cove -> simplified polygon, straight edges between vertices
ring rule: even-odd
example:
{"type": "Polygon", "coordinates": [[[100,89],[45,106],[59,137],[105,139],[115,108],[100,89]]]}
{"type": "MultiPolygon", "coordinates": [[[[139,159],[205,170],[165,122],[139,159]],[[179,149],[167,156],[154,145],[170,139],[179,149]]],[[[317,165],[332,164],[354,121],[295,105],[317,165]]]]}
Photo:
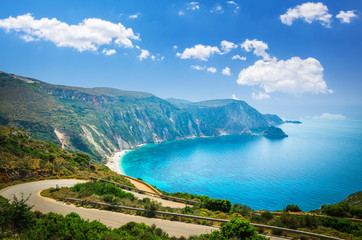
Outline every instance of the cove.
{"type": "Polygon", "coordinates": [[[185,192],[202,195],[207,195],[213,198],[229,199],[233,203],[239,203],[247,205],[256,210],[263,209],[274,211],[284,209],[287,204],[296,204],[304,211],[317,209],[324,204],[332,204],[345,199],[348,195],[361,190],[362,182],[361,176],[362,168],[361,160],[362,156],[362,121],[350,120],[331,121],[323,120],[304,120],[302,124],[284,124],[280,126],[290,137],[279,140],[273,140],[260,136],[227,136],[181,140],[157,144],[149,144],[125,154],[120,164],[125,174],[133,177],[140,178],[164,191],[171,192],[185,192]]]}

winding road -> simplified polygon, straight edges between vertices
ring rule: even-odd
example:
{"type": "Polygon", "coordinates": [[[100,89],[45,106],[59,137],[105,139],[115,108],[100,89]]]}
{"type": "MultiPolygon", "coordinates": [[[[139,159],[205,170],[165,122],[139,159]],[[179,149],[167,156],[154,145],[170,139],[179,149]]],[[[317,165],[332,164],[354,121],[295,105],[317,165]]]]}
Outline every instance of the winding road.
{"type": "MultiPolygon", "coordinates": [[[[53,212],[65,215],[72,212],[78,213],[82,218],[92,220],[90,221],[97,220],[106,225],[113,228],[117,228],[127,223],[132,221],[149,225],[155,224],[158,227],[162,229],[170,235],[178,237],[183,236],[187,237],[194,235],[198,235],[211,232],[219,228],[214,227],[166,220],[153,218],[149,218],[102,210],[96,209],[89,209],[75,206],[71,204],[70,205],[48,198],[40,196],[40,192],[45,189],[58,186],[61,187],[70,187],[78,183],[87,182],[83,180],[43,180],[45,181],[30,182],[11,186],[0,190],[0,195],[12,201],[14,195],[20,199],[23,193],[24,198],[30,196],[27,203],[33,206],[33,210],[39,211],[43,213],[53,212]]],[[[283,238],[276,238],[272,237],[271,239],[285,239],[283,238]]],[[[149,197],[147,194],[142,197],[149,197]]]]}
{"type": "Polygon", "coordinates": [[[109,227],[117,228],[127,223],[132,221],[140,223],[143,222],[149,225],[155,224],[157,227],[161,228],[171,236],[177,236],[175,237],[198,235],[211,232],[218,229],[213,227],[181,222],[171,221],[153,218],[149,218],[96,209],[88,209],[67,204],[51,199],[40,196],[41,191],[57,185],[60,187],[69,187],[85,181],[81,180],[46,180],[44,181],[30,182],[16,185],[0,190],[0,195],[11,200],[15,194],[19,199],[23,193],[24,197],[31,195],[27,203],[34,206],[33,209],[44,213],[53,212],[65,215],[72,212],[78,213],[82,218],[91,220],[98,220],[109,227]]]}

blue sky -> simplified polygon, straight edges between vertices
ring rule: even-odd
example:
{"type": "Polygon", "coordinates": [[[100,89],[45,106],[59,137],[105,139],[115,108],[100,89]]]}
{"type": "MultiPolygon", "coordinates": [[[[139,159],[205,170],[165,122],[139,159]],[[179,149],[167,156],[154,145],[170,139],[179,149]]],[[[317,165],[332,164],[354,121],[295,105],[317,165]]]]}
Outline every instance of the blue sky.
{"type": "Polygon", "coordinates": [[[224,98],[235,98],[244,100],[264,113],[276,113],[285,118],[295,118],[320,115],[324,113],[341,114],[349,118],[362,118],[362,16],[362,0],[333,0],[312,2],[297,0],[171,1],[122,0],[88,1],[32,1],[0,0],[0,70],[7,72],[36,78],[50,83],[86,87],[112,87],[121,89],[150,92],[162,98],[179,98],[195,101],[224,98]]]}

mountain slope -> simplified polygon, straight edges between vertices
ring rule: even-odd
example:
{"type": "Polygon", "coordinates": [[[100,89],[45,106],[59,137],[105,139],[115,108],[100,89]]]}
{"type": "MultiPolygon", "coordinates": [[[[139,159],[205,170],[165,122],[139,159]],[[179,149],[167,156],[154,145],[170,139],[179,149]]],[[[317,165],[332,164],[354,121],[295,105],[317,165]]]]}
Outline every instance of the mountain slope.
{"type": "Polygon", "coordinates": [[[214,136],[225,134],[241,134],[247,132],[251,129],[264,129],[271,125],[282,123],[280,117],[274,116],[274,121],[269,121],[269,117],[260,113],[245,102],[228,99],[176,105],[148,93],[125,91],[109,88],[82,88],[48,84],[38,80],[0,72],[0,124],[23,129],[36,138],[54,143],[72,152],[80,151],[89,154],[95,160],[99,161],[107,156],[120,149],[130,148],[143,143],[150,143],[181,139],[189,137],[214,136]]]}

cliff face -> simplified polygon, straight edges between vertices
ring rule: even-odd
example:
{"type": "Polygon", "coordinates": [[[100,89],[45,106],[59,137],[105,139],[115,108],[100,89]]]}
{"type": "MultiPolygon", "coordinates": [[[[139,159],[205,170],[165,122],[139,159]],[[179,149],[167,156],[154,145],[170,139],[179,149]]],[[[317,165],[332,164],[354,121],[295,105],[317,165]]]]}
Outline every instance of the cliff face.
{"type": "Polygon", "coordinates": [[[247,133],[252,129],[264,129],[282,120],[274,114],[272,119],[260,113],[245,102],[228,99],[224,100],[214,100],[197,103],[185,103],[181,105],[173,104],[148,93],[123,91],[109,88],[94,88],[90,89],[52,85],[33,79],[21,77],[0,72],[0,124],[24,129],[31,135],[39,139],[55,143],[70,151],[82,151],[91,155],[93,159],[99,160],[120,149],[130,148],[143,143],[149,143],[203,136],[216,136],[226,134],[242,134],[247,133]]]}

